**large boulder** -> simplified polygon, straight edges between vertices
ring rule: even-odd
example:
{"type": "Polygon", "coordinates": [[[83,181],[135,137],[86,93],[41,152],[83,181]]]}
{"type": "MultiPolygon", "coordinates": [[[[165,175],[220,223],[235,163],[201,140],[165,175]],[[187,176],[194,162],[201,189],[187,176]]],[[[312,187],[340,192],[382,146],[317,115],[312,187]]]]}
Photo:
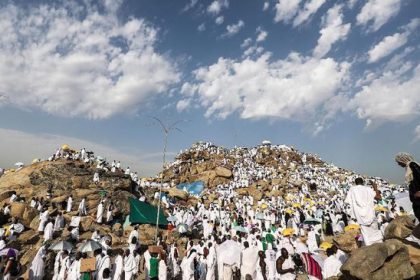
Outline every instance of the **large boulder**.
{"type": "Polygon", "coordinates": [[[19,220],[24,226],[29,227],[34,218],[37,216],[37,211],[33,208],[24,203],[16,202],[15,202],[11,204],[11,209],[10,216],[14,217],[19,219],[19,220]]]}
{"type": "Polygon", "coordinates": [[[51,199],[51,202],[54,203],[61,203],[67,200],[68,196],[67,195],[63,195],[61,196],[55,197],[51,199]]]}
{"type": "Polygon", "coordinates": [[[139,231],[141,234],[139,235],[140,243],[140,244],[147,245],[151,245],[154,243],[154,239],[156,234],[156,227],[152,225],[148,224],[141,224],[143,225],[139,225],[139,231]]]}
{"type": "Polygon", "coordinates": [[[396,218],[386,227],[384,235],[385,240],[386,239],[394,239],[392,238],[400,239],[404,239],[410,235],[415,227],[415,217],[413,216],[400,216],[396,218]]]}
{"type": "Polygon", "coordinates": [[[31,222],[29,226],[30,229],[37,231],[40,223],[39,216],[36,216],[31,222]]]}
{"type": "Polygon", "coordinates": [[[169,189],[164,189],[163,192],[167,193],[169,196],[183,200],[189,199],[188,198],[188,193],[182,190],[175,188],[167,188],[169,189]]]}
{"type": "Polygon", "coordinates": [[[413,266],[419,265],[420,267],[420,247],[419,245],[414,243],[408,242],[404,240],[405,241],[403,241],[408,250],[409,258],[410,256],[410,261],[413,266]]]}
{"type": "Polygon", "coordinates": [[[80,225],[79,225],[82,231],[88,231],[92,229],[92,228],[95,224],[95,220],[90,216],[83,216],[80,221],[80,225]]]}
{"type": "Polygon", "coordinates": [[[262,191],[258,189],[255,187],[249,187],[248,190],[248,195],[252,196],[254,200],[254,205],[259,201],[261,200],[263,195],[262,191]]]}
{"type": "Polygon", "coordinates": [[[356,238],[360,231],[356,230],[350,230],[346,232],[345,232],[334,237],[333,240],[334,244],[341,250],[347,253],[349,253],[353,251],[358,248],[357,241],[356,243],[356,238]]]}
{"type": "Polygon", "coordinates": [[[410,261],[407,247],[401,242],[392,238],[382,243],[374,244],[370,246],[363,247],[353,251],[350,257],[342,267],[341,270],[345,279],[351,279],[372,280],[381,279],[394,280],[409,279],[415,276],[415,272],[410,263],[410,261]]]}
{"type": "Polygon", "coordinates": [[[224,167],[219,166],[215,168],[215,171],[217,176],[226,178],[230,178],[232,177],[232,173],[231,170],[228,169],[224,167]]]}
{"type": "Polygon", "coordinates": [[[11,197],[11,195],[15,192],[12,190],[7,190],[0,193],[0,202],[7,199],[11,197]]]}
{"type": "Polygon", "coordinates": [[[93,194],[98,193],[98,190],[96,189],[75,189],[75,192],[74,193],[76,197],[81,198],[87,197],[89,195],[93,194]]]}
{"type": "Polygon", "coordinates": [[[17,240],[22,244],[29,245],[33,245],[37,243],[41,237],[39,233],[37,231],[33,230],[27,230],[18,236],[17,240]]]}

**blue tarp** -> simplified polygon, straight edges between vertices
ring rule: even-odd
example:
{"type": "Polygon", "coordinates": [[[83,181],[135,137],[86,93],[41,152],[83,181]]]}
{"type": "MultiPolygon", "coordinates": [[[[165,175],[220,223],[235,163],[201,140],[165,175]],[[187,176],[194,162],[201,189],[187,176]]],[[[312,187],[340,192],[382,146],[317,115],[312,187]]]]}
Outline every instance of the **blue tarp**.
{"type": "Polygon", "coordinates": [[[202,181],[195,181],[197,182],[189,183],[182,183],[177,186],[178,189],[185,190],[192,195],[200,195],[204,189],[204,182],[202,181]]]}

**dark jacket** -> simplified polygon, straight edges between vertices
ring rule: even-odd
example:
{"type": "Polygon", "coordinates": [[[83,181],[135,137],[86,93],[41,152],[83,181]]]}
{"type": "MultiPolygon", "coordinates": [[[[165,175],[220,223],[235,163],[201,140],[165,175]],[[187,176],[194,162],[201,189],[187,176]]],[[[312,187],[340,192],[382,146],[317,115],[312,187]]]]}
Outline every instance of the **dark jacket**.
{"type": "Polygon", "coordinates": [[[409,191],[410,199],[413,204],[413,205],[420,206],[420,198],[415,198],[414,195],[417,191],[420,191],[420,167],[417,163],[413,162],[412,161],[409,165],[409,167],[412,171],[413,175],[413,179],[409,185],[409,191]]]}

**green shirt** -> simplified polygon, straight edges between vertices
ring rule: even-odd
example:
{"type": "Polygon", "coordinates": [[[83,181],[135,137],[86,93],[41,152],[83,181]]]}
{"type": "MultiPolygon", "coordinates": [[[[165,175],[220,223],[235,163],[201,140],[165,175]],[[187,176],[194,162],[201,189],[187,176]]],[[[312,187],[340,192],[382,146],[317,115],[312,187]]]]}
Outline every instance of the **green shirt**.
{"type": "Polygon", "coordinates": [[[89,272],[84,272],[83,274],[82,272],[81,279],[82,280],[90,280],[91,278],[91,273],[89,272]]]}
{"type": "Polygon", "coordinates": [[[154,278],[158,277],[158,273],[159,259],[152,257],[150,260],[150,269],[149,274],[150,278],[154,278]]]}
{"type": "Polygon", "coordinates": [[[266,241],[271,244],[273,244],[275,240],[274,236],[270,233],[267,233],[265,239],[266,237],[266,241]]]}

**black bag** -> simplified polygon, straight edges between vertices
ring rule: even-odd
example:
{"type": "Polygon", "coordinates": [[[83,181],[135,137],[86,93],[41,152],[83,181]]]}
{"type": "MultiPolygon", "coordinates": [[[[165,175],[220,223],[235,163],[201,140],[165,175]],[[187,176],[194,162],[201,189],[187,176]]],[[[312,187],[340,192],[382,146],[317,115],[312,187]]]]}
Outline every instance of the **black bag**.
{"type": "Polygon", "coordinates": [[[15,261],[17,260],[13,261],[13,263],[11,271],[11,276],[15,277],[19,275],[20,275],[20,274],[22,270],[21,264],[17,261],[15,261]]]}
{"type": "Polygon", "coordinates": [[[303,267],[303,262],[299,254],[294,254],[292,255],[292,259],[294,262],[296,267],[303,267]]]}

